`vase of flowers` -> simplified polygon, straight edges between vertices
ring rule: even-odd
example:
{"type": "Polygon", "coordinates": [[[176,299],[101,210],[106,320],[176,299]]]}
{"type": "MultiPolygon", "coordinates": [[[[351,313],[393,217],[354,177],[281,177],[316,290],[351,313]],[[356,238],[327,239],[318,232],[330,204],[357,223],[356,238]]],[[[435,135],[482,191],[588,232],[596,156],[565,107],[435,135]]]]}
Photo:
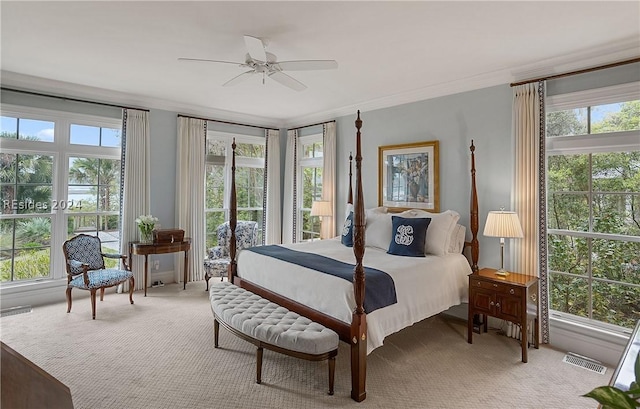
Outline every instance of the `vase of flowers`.
{"type": "Polygon", "coordinates": [[[135,221],[138,226],[140,234],[140,243],[153,243],[153,231],[157,221],[158,221],[158,218],[151,215],[140,215],[135,221]]]}

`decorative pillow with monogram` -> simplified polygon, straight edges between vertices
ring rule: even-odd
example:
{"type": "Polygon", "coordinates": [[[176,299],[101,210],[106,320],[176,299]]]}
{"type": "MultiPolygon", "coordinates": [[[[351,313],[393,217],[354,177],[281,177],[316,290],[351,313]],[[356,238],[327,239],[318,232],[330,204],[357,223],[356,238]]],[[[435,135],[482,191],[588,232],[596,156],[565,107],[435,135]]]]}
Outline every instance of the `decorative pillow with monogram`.
{"type": "Polygon", "coordinates": [[[341,234],[341,243],[348,247],[353,247],[353,219],[354,215],[352,210],[345,220],[343,226],[341,234]]]}
{"type": "Polygon", "coordinates": [[[428,227],[431,221],[431,218],[406,218],[398,216],[392,216],[392,238],[389,246],[388,253],[401,256],[420,257],[425,257],[425,243],[428,227]]]}

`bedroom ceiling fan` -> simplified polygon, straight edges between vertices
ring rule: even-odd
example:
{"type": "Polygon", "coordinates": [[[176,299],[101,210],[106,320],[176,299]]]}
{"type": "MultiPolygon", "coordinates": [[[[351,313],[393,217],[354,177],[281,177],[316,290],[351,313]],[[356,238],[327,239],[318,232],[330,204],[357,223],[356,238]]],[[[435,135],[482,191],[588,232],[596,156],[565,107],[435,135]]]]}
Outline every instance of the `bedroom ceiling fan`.
{"type": "Polygon", "coordinates": [[[193,58],[178,58],[179,61],[209,62],[213,63],[232,64],[248,70],[232,78],[223,84],[223,86],[233,86],[257,74],[261,74],[264,85],[266,76],[283,85],[297,91],[301,91],[308,88],[303,84],[283,71],[304,71],[334,69],[338,67],[336,60],[303,60],[277,61],[276,55],[265,51],[265,44],[261,39],[251,36],[245,35],[244,40],[247,51],[244,63],[217,60],[193,58]]]}

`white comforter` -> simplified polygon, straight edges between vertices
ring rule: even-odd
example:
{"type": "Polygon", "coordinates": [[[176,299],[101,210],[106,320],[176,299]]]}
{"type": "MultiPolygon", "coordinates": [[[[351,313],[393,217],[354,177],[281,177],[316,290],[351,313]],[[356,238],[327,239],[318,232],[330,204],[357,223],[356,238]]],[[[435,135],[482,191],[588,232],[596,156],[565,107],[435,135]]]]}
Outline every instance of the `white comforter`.
{"type": "MultiPolygon", "coordinates": [[[[472,272],[467,260],[462,254],[448,254],[444,256],[406,257],[391,255],[378,248],[366,247],[364,257],[363,266],[379,269],[389,274],[394,280],[398,303],[367,313],[368,337],[368,353],[382,345],[385,337],[417,322],[446,310],[450,307],[467,301],[468,291],[468,276],[472,272]]],[[[352,312],[355,308],[353,284],[346,280],[249,251],[241,251],[238,255],[238,275],[243,278],[347,323],[351,322],[352,312]]],[[[342,245],[339,239],[317,241],[285,245],[294,250],[324,255],[351,264],[356,264],[353,249],[342,245]]]]}

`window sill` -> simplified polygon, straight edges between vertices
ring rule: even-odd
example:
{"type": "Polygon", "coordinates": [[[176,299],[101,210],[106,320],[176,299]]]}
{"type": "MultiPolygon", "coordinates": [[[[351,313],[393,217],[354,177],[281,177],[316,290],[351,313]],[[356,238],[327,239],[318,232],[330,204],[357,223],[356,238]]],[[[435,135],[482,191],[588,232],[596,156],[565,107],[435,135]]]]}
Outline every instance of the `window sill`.
{"type": "Polygon", "coordinates": [[[58,279],[43,278],[38,280],[33,280],[26,282],[21,282],[3,283],[0,287],[0,297],[2,309],[25,305],[42,305],[65,300],[66,278],[58,279]]]}
{"type": "Polygon", "coordinates": [[[550,345],[556,348],[586,356],[604,363],[613,366],[617,363],[626,345],[631,334],[631,330],[612,326],[599,326],[577,320],[552,313],[550,317],[550,345]]]}

